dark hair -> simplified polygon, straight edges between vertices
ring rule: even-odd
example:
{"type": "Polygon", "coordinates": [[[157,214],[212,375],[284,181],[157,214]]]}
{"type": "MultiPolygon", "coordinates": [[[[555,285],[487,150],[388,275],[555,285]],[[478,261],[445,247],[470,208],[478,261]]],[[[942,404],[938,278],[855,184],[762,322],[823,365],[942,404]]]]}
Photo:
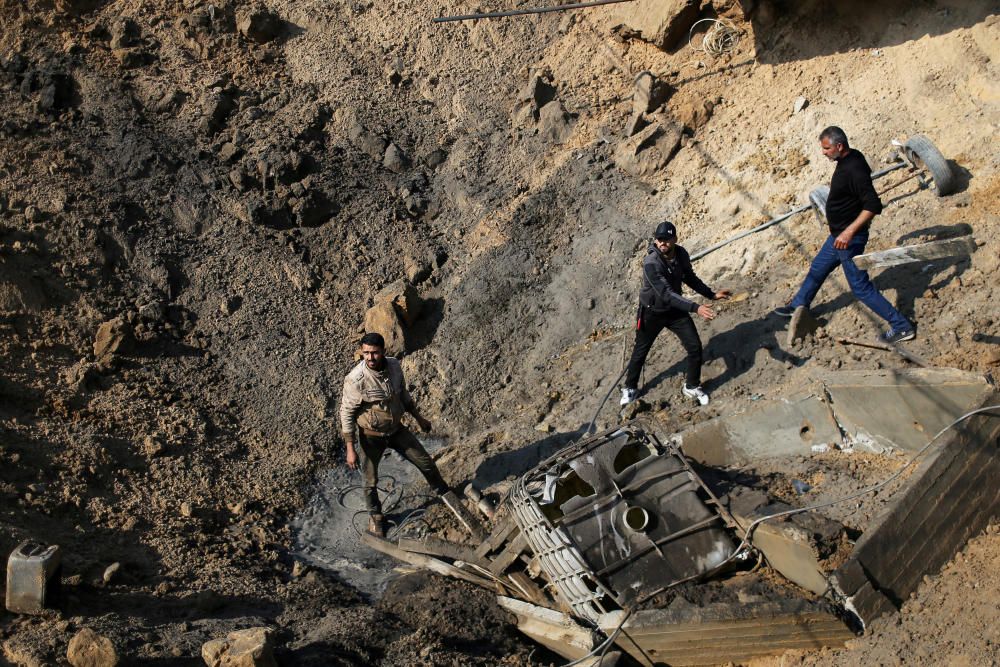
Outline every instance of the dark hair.
{"type": "Polygon", "coordinates": [[[819,140],[828,139],[833,145],[842,144],[845,148],[849,148],[848,138],[845,132],[840,128],[836,126],[828,126],[819,134],[819,140]]]}
{"type": "Polygon", "coordinates": [[[368,332],[361,337],[360,344],[363,345],[376,346],[385,349],[385,341],[382,335],[376,332],[368,332]]]}

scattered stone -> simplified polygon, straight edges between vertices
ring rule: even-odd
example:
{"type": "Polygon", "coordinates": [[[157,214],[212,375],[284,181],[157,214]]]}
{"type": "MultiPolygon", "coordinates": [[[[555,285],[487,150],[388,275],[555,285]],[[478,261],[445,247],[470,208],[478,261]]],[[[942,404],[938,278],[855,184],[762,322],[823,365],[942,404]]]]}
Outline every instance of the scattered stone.
{"type": "Polygon", "coordinates": [[[183,501],[180,506],[180,513],[183,517],[188,518],[192,517],[194,513],[194,509],[192,505],[189,501],[183,501]]]}
{"type": "Polygon", "coordinates": [[[383,166],[391,171],[395,173],[401,173],[406,170],[410,163],[409,159],[401,149],[393,142],[388,144],[383,157],[383,166]]]}
{"type": "Polygon", "coordinates": [[[108,362],[115,354],[125,354],[130,351],[134,343],[134,337],[132,328],[125,319],[119,317],[102,323],[98,328],[93,345],[94,356],[99,363],[108,362]]]}
{"type": "Polygon", "coordinates": [[[242,306],[242,297],[235,295],[230,295],[225,297],[220,305],[220,312],[225,315],[229,316],[236,312],[242,306]]]}
{"type": "Polygon", "coordinates": [[[642,72],[636,77],[633,95],[633,114],[655,112],[668,98],[671,91],[670,86],[660,80],[647,70],[642,72]]]}
{"type": "Polygon", "coordinates": [[[542,421],[534,427],[536,431],[546,433],[550,433],[554,431],[554,427],[546,421],[542,421]]]}
{"type": "Polygon", "coordinates": [[[205,643],[202,648],[202,657],[208,667],[277,667],[277,663],[274,657],[274,649],[272,633],[269,628],[259,627],[229,633],[225,639],[217,639],[205,643]]]}
{"type": "Polygon", "coordinates": [[[234,167],[229,173],[228,177],[232,185],[240,192],[245,192],[253,187],[253,180],[250,174],[241,166],[234,167]]]}
{"type": "Polygon", "coordinates": [[[120,562],[114,562],[105,569],[102,575],[102,581],[104,585],[109,585],[121,570],[121,566],[120,562]]]}
{"type": "Polygon", "coordinates": [[[423,282],[431,275],[432,269],[431,262],[426,258],[421,259],[407,255],[404,259],[404,269],[407,280],[413,285],[418,285],[423,282]]]}
{"type": "Polygon", "coordinates": [[[435,169],[446,161],[447,157],[447,153],[441,149],[436,149],[426,156],[424,161],[427,166],[432,169],[435,169]]]}
{"type": "Polygon", "coordinates": [[[137,23],[133,20],[129,18],[119,18],[111,27],[111,33],[110,46],[112,50],[125,49],[135,46],[139,43],[140,35],[140,29],[137,23]]]}
{"type": "Polygon", "coordinates": [[[528,102],[536,112],[554,100],[556,95],[556,89],[544,79],[539,73],[535,72],[531,76],[525,87],[521,89],[518,95],[518,102],[528,102]]]}
{"type": "Polygon", "coordinates": [[[236,160],[242,155],[243,151],[233,143],[227,142],[220,147],[219,154],[219,158],[224,162],[230,163],[236,160]]]}
{"type": "Polygon", "coordinates": [[[280,34],[283,28],[283,21],[264,7],[258,5],[238,10],[236,17],[236,27],[239,33],[251,41],[261,44],[271,41],[280,34]]]}
{"type": "Polygon", "coordinates": [[[107,638],[89,629],[85,628],[77,632],[70,641],[67,650],[67,661],[74,667],[116,667],[119,663],[119,657],[111,641],[107,638]]]}
{"type": "Polygon", "coordinates": [[[705,125],[711,117],[713,113],[715,105],[714,101],[698,99],[692,102],[687,102],[678,106],[676,113],[677,121],[690,131],[696,131],[705,125]]]}
{"type": "Polygon", "coordinates": [[[371,132],[366,128],[355,118],[351,122],[348,129],[348,135],[352,143],[358,148],[372,157],[378,159],[384,159],[389,142],[383,138],[371,132]]]}
{"type": "Polygon", "coordinates": [[[641,413],[650,411],[652,407],[649,403],[642,399],[637,399],[628,404],[623,410],[622,415],[624,420],[631,420],[641,413]]]}
{"type": "Polygon", "coordinates": [[[680,127],[675,125],[664,127],[659,122],[650,125],[635,135],[620,143],[614,153],[614,162],[618,168],[634,176],[649,175],[665,167],[676,153],[679,147],[682,134],[680,127]]]}
{"type": "Polygon", "coordinates": [[[797,114],[807,107],[809,103],[807,99],[803,96],[799,96],[794,102],[793,109],[793,113],[797,114]]]}
{"type": "Polygon", "coordinates": [[[636,111],[629,120],[625,129],[625,136],[626,138],[634,136],[648,125],[648,122],[646,121],[642,112],[636,111]]]}
{"type": "Polygon", "coordinates": [[[85,360],[81,360],[66,370],[62,374],[62,378],[66,385],[75,390],[85,389],[95,385],[99,381],[99,365],[85,360]]]}
{"type": "Polygon", "coordinates": [[[548,103],[539,111],[539,133],[542,139],[553,143],[560,144],[568,140],[572,133],[572,128],[569,117],[561,103],[557,100],[548,103]]]}

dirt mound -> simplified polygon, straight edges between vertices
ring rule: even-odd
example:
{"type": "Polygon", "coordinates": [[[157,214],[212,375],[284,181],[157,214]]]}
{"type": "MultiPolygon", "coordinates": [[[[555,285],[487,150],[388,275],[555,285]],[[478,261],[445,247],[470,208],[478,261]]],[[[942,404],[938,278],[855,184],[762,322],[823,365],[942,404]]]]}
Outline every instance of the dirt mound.
{"type": "MultiPolygon", "coordinates": [[[[402,2],[390,12],[366,2],[83,2],[59,0],[31,4],[0,1],[0,499],[0,554],[28,536],[63,546],[66,598],[61,610],[40,618],[0,618],[4,659],[15,664],[53,664],[83,626],[109,638],[122,658],[165,662],[198,659],[202,643],[243,627],[276,627],[279,660],[316,664],[403,664],[527,659],[530,649],[508,637],[484,647],[486,600],[468,599],[476,614],[456,614],[451,633],[425,628],[421,610],[377,609],[345,586],[294,561],[290,525],[323,473],[342,461],[335,407],[366,313],[381,290],[402,280],[423,300],[419,318],[406,322],[404,366],[415,398],[449,442],[443,473],[454,484],[479,476],[493,492],[588,425],[620,370],[630,339],[639,264],[651,226],[666,216],[678,222],[682,244],[695,251],[785,210],[831,173],[814,145],[819,129],[836,122],[878,164],[892,139],[920,132],[931,136],[959,173],[959,193],[941,199],[908,183],[888,193],[870,248],[972,232],[983,245],[970,258],[883,270],[875,281],[919,326],[913,350],[932,361],[985,372],[996,369],[997,161],[990,142],[997,126],[997,18],[990,2],[879,5],[853,2],[829,11],[818,3],[701,3],[698,17],[729,16],[744,34],[736,50],[716,59],[680,43],[669,53],[620,28],[605,10],[497,21],[431,24],[433,16],[468,11],[464,5],[402,2]],[[631,159],[660,168],[633,170],[622,157],[638,74],[649,71],[661,85],[642,111],[655,129],[634,143],[631,159]],[[103,573],[115,562],[120,573],[105,583],[103,573]]],[[[646,398],[666,424],[680,427],[741,406],[825,368],[892,367],[906,362],[880,351],[839,345],[835,338],[871,338],[877,324],[832,280],[817,303],[825,328],[793,349],[784,349],[782,325],[764,314],[788,297],[824,235],[805,215],[707,256],[696,268],[709,283],[745,294],[702,330],[712,406],[697,410],[678,395],[680,351],[660,340],[646,365],[646,398]]],[[[449,593],[432,600],[440,608],[467,597],[449,593]]],[[[598,427],[617,422],[614,408],[604,407],[598,427]]],[[[431,585],[411,594],[432,602],[431,585]]]]}

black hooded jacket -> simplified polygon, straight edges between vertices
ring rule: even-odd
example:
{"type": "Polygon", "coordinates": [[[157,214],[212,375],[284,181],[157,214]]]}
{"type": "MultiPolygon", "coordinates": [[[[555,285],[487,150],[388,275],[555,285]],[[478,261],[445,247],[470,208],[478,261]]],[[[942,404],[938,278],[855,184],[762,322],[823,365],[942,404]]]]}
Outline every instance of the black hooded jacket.
{"type": "Polygon", "coordinates": [[[683,247],[675,245],[673,258],[669,260],[661,255],[654,245],[650,244],[648,252],[643,261],[643,276],[639,299],[641,305],[657,312],[676,310],[684,312],[695,312],[700,305],[681,296],[682,284],[686,284],[698,293],[708,299],[714,299],[715,293],[694,274],[689,254],[683,247]]]}

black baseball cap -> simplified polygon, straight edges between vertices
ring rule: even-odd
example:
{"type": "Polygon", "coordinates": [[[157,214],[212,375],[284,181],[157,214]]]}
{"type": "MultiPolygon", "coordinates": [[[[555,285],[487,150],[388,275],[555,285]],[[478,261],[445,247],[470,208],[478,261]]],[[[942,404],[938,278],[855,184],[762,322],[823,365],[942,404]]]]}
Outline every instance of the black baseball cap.
{"type": "Polygon", "coordinates": [[[677,236],[676,228],[673,223],[667,221],[663,221],[656,226],[654,233],[654,239],[675,239],[677,236]]]}

